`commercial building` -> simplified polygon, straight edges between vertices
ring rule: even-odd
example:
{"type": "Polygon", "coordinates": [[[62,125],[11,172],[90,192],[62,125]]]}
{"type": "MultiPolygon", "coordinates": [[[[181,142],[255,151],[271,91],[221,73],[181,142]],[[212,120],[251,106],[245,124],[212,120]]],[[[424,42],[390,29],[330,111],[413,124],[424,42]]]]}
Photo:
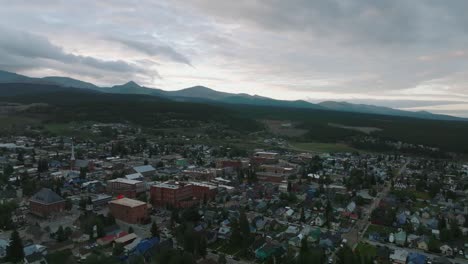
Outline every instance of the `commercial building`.
{"type": "Polygon", "coordinates": [[[131,199],[127,198],[123,198],[119,199],[113,200],[109,202],[109,209],[111,213],[115,218],[124,222],[132,224],[143,223],[148,220],[147,204],[138,200],[131,199]]]}
{"type": "Polygon", "coordinates": [[[126,197],[132,198],[136,198],[139,194],[145,192],[146,188],[144,182],[136,180],[131,180],[123,178],[116,178],[118,179],[109,180],[107,183],[107,189],[108,193],[115,196],[118,195],[122,195],[126,197]]]}
{"type": "Polygon", "coordinates": [[[154,206],[171,206],[179,208],[184,208],[192,206],[199,203],[204,200],[208,201],[212,199],[216,196],[217,190],[216,186],[204,183],[192,182],[184,183],[172,182],[166,182],[151,186],[150,193],[152,202],[154,206]]]}
{"type": "Polygon", "coordinates": [[[30,212],[34,214],[42,217],[46,217],[54,213],[60,212],[64,211],[65,207],[65,200],[56,193],[51,190],[47,188],[43,188],[29,199],[29,206],[30,212]]]}

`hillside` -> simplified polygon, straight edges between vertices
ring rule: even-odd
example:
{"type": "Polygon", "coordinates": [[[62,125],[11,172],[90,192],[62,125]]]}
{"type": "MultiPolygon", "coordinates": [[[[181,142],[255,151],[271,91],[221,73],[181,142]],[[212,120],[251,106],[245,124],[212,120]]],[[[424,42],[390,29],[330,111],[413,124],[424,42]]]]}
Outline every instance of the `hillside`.
{"type": "Polygon", "coordinates": [[[53,85],[21,84],[0,84],[0,102],[8,102],[28,104],[43,103],[49,105],[46,112],[42,108],[41,121],[47,123],[88,121],[107,122],[131,122],[148,128],[177,127],[185,127],[192,130],[205,127],[205,133],[212,133],[216,134],[234,132],[238,135],[264,130],[261,120],[278,120],[282,122],[294,123],[296,128],[306,132],[296,136],[292,139],[306,142],[342,142],[351,143],[371,137],[375,140],[411,143],[441,148],[443,150],[468,153],[468,141],[461,140],[468,134],[468,122],[430,120],[383,115],[333,111],[328,110],[296,108],[289,107],[249,105],[228,104],[216,102],[207,103],[202,101],[197,103],[175,101],[165,97],[106,93],[87,89],[69,88],[53,85]],[[372,133],[362,133],[360,128],[372,128],[372,133]]]}
{"type": "Polygon", "coordinates": [[[422,111],[418,112],[406,111],[379,106],[360,104],[353,104],[345,102],[326,101],[316,104],[301,100],[291,101],[273,99],[256,95],[228,93],[218,91],[202,86],[196,86],[175,91],[168,91],[160,89],[141,86],[132,81],[119,85],[115,85],[111,87],[99,87],[91,83],[78,80],[66,77],[59,77],[55,76],[40,78],[33,78],[17,74],[4,71],[0,71],[0,83],[25,83],[48,84],[71,88],[83,88],[90,89],[106,93],[129,94],[135,94],[155,96],[168,98],[175,101],[184,102],[226,104],[248,105],[313,109],[317,109],[337,111],[396,116],[411,117],[425,119],[444,120],[463,121],[467,121],[467,119],[445,115],[440,115],[422,111]]]}
{"type": "Polygon", "coordinates": [[[434,114],[429,112],[423,111],[413,112],[409,111],[405,111],[391,108],[372,105],[362,104],[354,104],[346,102],[326,101],[317,104],[327,109],[336,111],[349,112],[364,113],[371,114],[386,115],[408,117],[421,118],[426,119],[445,120],[462,121],[466,121],[466,119],[462,118],[445,115],[434,114]]]}

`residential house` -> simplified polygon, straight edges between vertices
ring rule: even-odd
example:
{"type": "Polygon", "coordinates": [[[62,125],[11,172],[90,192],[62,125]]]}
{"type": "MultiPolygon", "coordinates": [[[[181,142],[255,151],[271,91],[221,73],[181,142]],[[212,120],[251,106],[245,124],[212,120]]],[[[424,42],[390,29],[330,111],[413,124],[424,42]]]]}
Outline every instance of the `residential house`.
{"type": "Polygon", "coordinates": [[[445,244],[440,247],[440,249],[441,253],[446,256],[452,256],[454,252],[452,248],[452,247],[448,246],[450,245],[445,244]]]}
{"type": "Polygon", "coordinates": [[[398,232],[395,235],[395,242],[397,245],[404,246],[406,242],[407,236],[406,232],[402,230],[398,232]]]}
{"type": "Polygon", "coordinates": [[[389,257],[392,262],[392,263],[397,264],[406,264],[407,259],[408,255],[408,253],[406,250],[396,249],[389,257]]]}

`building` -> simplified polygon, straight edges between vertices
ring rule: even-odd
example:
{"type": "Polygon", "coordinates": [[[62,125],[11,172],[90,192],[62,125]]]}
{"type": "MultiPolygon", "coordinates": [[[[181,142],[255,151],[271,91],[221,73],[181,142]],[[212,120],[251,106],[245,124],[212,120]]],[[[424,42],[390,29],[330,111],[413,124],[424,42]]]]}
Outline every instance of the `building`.
{"type": "Polygon", "coordinates": [[[57,194],[51,190],[47,188],[43,188],[29,199],[29,208],[30,212],[34,214],[42,217],[46,217],[54,213],[60,212],[64,211],[65,207],[65,200],[57,194]]]}
{"type": "Polygon", "coordinates": [[[117,199],[109,202],[109,209],[111,213],[115,218],[124,222],[132,224],[143,223],[148,220],[147,209],[147,204],[138,200],[131,199],[127,198],[120,198],[122,199],[117,199]]]}
{"type": "Polygon", "coordinates": [[[216,168],[242,168],[243,166],[242,161],[240,160],[233,160],[223,159],[221,160],[217,160],[216,163],[216,168]]]}
{"type": "Polygon", "coordinates": [[[408,254],[409,253],[405,250],[396,249],[391,255],[390,253],[390,260],[395,264],[405,264],[407,260],[408,254]]]}
{"type": "Polygon", "coordinates": [[[150,177],[155,175],[156,170],[153,166],[149,165],[145,165],[141,166],[137,166],[132,168],[135,173],[139,173],[143,175],[145,177],[150,177]]]}
{"type": "Polygon", "coordinates": [[[169,205],[174,207],[183,208],[189,207],[194,205],[200,203],[200,201],[206,201],[214,199],[217,193],[217,187],[206,183],[191,182],[187,183],[174,183],[167,182],[151,186],[150,193],[152,202],[154,206],[165,206],[169,205]]]}
{"type": "Polygon", "coordinates": [[[123,178],[116,178],[118,179],[109,180],[107,183],[107,189],[109,194],[114,195],[123,195],[130,198],[135,198],[141,193],[145,192],[146,188],[145,183],[141,181],[135,180],[131,180],[123,178]]]}
{"type": "Polygon", "coordinates": [[[204,169],[196,168],[194,169],[187,169],[182,171],[183,175],[188,177],[189,179],[196,180],[203,180],[205,181],[214,179],[217,175],[216,170],[212,169],[208,169],[202,168],[204,169]]]}
{"type": "Polygon", "coordinates": [[[278,162],[279,158],[279,154],[275,152],[267,152],[259,151],[261,152],[256,152],[252,158],[251,157],[251,162],[255,164],[275,164],[278,162]]]}

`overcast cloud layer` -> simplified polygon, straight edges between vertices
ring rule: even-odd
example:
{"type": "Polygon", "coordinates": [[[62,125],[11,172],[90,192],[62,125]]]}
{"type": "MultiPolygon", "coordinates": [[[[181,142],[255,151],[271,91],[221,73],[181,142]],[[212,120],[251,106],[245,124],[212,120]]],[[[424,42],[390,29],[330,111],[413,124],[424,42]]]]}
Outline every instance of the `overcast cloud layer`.
{"type": "Polygon", "coordinates": [[[327,0],[321,1],[299,0],[245,0],[229,1],[207,0],[141,1],[119,0],[98,1],[84,0],[44,0],[38,1],[16,0],[3,0],[0,12],[0,69],[36,76],[57,75],[69,76],[102,85],[112,85],[133,80],[143,85],[171,90],[197,85],[204,85],[221,91],[250,93],[282,99],[343,100],[361,103],[365,102],[416,110],[432,110],[436,112],[468,116],[468,15],[468,1],[408,0],[385,1],[381,0],[327,0]]]}

